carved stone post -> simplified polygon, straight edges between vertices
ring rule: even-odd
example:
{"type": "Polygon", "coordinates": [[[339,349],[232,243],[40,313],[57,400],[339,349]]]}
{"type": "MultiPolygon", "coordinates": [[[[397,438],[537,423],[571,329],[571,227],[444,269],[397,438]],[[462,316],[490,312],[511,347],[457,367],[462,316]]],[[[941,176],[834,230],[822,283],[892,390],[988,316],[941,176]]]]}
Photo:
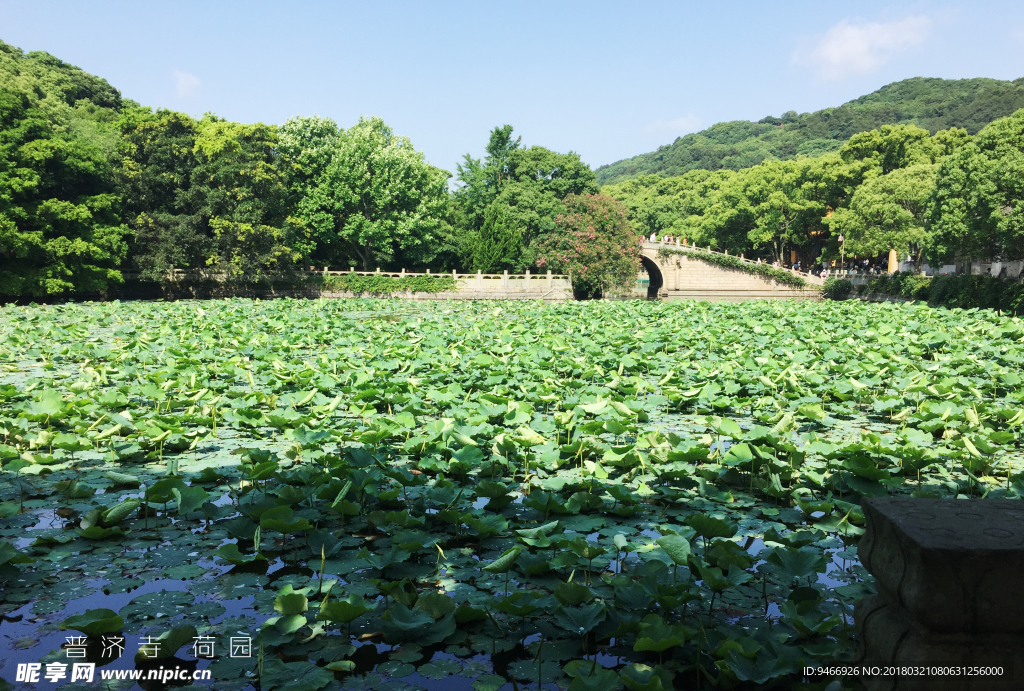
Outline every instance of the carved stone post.
{"type": "Polygon", "coordinates": [[[868,498],[862,501],[867,530],[858,547],[862,564],[875,576],[878,594],[864,598],[855,605],[855,620],[861,643],[857,665],[1003,667],[1003,675],[946,675],[861,677],[866,690],[907,691],[917,690],[944,691],[1024,689],[1024,503],[1017,500],[995,499],[974,500],[891,498],[868,498]]]}

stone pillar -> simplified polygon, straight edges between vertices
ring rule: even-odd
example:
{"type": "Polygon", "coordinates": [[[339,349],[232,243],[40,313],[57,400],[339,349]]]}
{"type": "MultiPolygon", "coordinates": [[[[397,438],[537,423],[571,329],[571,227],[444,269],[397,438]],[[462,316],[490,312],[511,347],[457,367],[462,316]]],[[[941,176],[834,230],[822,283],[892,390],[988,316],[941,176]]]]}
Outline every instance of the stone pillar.
{"type": "Polygon", "coordinates": [[[866,691],[947,691],[1024,689],[1024,504],[1018,500],[996,499],[972,500],[895,498],[866,498],[862,502],[867,527],[858,549],[862,564],[875,576],[878,594],[862,598],[855,607],[855,620],[862,646],[854,663],[861,665],[922,665],[1004,667],[1002,676],[917,676],[861,678],[866,691]]]}
{"type": "Polygon", "coordinates": [[[553,280],[552,276],[552,272],[549,268],[547,271],[547,289],[549,292],[552,288],[553,280]]]}
{"type": "Polygon", "coordinates": [[[507,290],[509,286],[508,269],[503,270],[502,281],[502,288],[507,290]]]}
{"type": "Polygon", "coordinates": [[[483,280],[484,282],[482,271],[478,269],[476,280],[478,290],[483,290],[483,280]]]}

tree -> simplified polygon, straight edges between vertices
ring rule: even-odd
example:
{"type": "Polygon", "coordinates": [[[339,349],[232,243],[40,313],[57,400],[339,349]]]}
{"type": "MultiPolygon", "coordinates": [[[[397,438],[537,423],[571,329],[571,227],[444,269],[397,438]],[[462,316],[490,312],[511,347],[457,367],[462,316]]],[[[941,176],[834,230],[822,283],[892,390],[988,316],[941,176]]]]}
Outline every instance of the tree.
{"type": "Polygon", "coordinates": [[[560,154],[539,146],[522,148],[519,138],[512,139],[512,126],[506,125],[492,130],[485,159],[481,161],[466,155],[463,164],[459,166],[459,186],[453,195],[463,224],[461,230],[466,237],[467,263],[471,263],[483,240],[481,235],[487,211],[493,204],[502,207],[501,215],[506,228],[519,238],[519,250],[504,253],[506,263],[511,270],[521,270],[533,264],[536,257],[530,246],[540,236],[555,229],[555,218],[564,211],[561,200],[571,194],[589,194],[597,191],[592,170],[574,153],[560,154]]]}
{"type": "Polygon", "coordinates": [[[714,170],[723,169],[739,170],[770,159],[789,160],[802,156],[816,157],[839,149],[843,142],[856,134],[896,123],[911,123],[930,132],[961,128],[972,135],[997,118],[1007,116],[1024,106],[1024,80],[1004,81],[983,78],[956,80],[922,78],[918,77],[889,84],[876,91],[839,106],[797,115],[791,111],[780,117],[768,116],[757,122],[741,121],[718,123],[702,131],[688,134],[651,152],[603,166],[595,172],[602,186],[640,175],[678,176],[692,169],[714,170]]]}
{"type": "Polygon", "coordinates": [[[647,236],[653,233],[659,236],[668,235],[678,236],[697,243],[710,243],[720,246],[719,238],[707,234],[703,225],[704,215],[717,192],[735,174],[727,170],[712,171],[693,170],[676,177],[666,178],[650,175],[632,179],[613,185],[604,186],[600,193],[612,196],[624,203],[627,208],[630,222],[640,235],[647,236]]]}
{"type": "Polygon", "coordinates": [[[883,125],[881,128],[855,134],[840,148],[840,154],[847,163],[863,162],[870,168],[876,168],[883,176],[896,169],[923,163],[933,163],[936,152],[929,131],[912,125],[883,125]]]}
{"type": "Polygon", "coordinates": [[[938,165],[925,163],[893,170],[889,174],[868,179],[855,192],[848,208],[839,208],[827,220],[833,234],[845,236],[847,250],[855,255],[872,256],[894,250],[903,253],[910,251],[914,258],[916,270],[920,270],[922,254],[927,244],[927,234],[925,226],[930,198],[934,191],[938,165]]]}
{"type": "Polygon", "coordinates": [[[512,139],[513,127],[508,124],[492,129],[485,151],[487,155],[483,160],[472,158],[468,153],[464,155],[463,163],[457,165],[457,179],[461,184],[457,194],[464,207],[466,219],[472,228],[481,228],[485,213],[500,192],[502,184],[510,178],[510,159],[521,143],[521,137],[512,139]]]}
{"type": "Polygon", "coordinates": [[[931,257],[937,262],[957,258],[1024,259],[1024,109],[1009,117],[996,120],[981,131],[973,141],[961,147],[940,164],[935,191],[929,214],[929,227],[935,239],[931,257]]]}
{"type": "Polygon", "coordinates": [[[213,268],[232,281],[256,282],[293,270],[300,254],[298,238],[290,237],[286,222],[289,203],[287,180],[279,165],[277,128],[259,123],[250,125],[229,122],[208,114],[198,121],[178,112],[135,109],[125,112],[120,123],[124,138],[118,172],[119,188],[127,203],[130,224],[135,232],[131,258],[146,280],[167,280],[167,272],[174,269],[196,270],[213,268]]]}
{"type": "Polygon", "coordinates": [[[809,238],[809,228],[824,212],[823,204],[807,194],[808,175],[811,170],[806,159],[794,161],[769,161],[739,172],[722,186],[713,204],[709,207],[705,223],[706,232],[726,241],[725,246],[735,252],[770,246],[776,260],[784,261],[787,247],[805,244],[809,238]],[[746,239],[739,234],[745,230],[746,239]]]}
{"type": "Polygon", "coordinates": [[[472,250],[472,265],[475,270],[489,273],[515,269],[519,264],[521,252],[521,234],[517,228],[509,226],[505,221],[505,206],[493,202],[486,211],[483,225],[472,250]]]}
{"type": "Polygon", "coordinates": [[[78,292],[102,290],[123,279],[118,268],[125,255],[127,229],[120,223],[117,198],[111,186],[109,166],[101,151],[73,136],[56,135],[42,111],[32,107],[29,94],[0,88],[0,293],[13,296],[22,295],[42,296],[74,291],[78,292]]]}
{"type": "Polygon", "coordinates": [[[625,207],[612,197],[591,194],[577,195],[566,196],[564,203],[566,211],[556,217],[556,230],[539,238],[535,249],[537,254],[536,266],[570,274],[575,296],[581,299],[603,296],[610,289],[629,287],[635,283],[640,264],[640,248],[639,237],[629,224],[625,207]]]}
{"type": "Polygon", "coordinates": [[[509,180],[504,184],[496,201],[507,207],[506,216],[508,223],[518,228],[521,234],[523,247],[522,269],[534,262],[534,254],[530,248],[534,240],[555,229],[557,216],[564,212],[562,201],[571,195],[591,195],[597,192],[594,176],[588,165],[582,162],[577,153],[560,154],[540,146],[533,146],[526,149],[517,149],[509,158],[509,180]]]}
{"type": "MultiPolygon", "coordinates": [[[[293,210],[317,183],[328,167],[339,135],[339,126],[329,118],[299,116],[291,118],[278,128],[278,151],[280,158],[280,167],[285,178],[289,194],[289,212],[293,210]]],[[[311,229],[299,216],[290,213],[286,221],[288,245],[304,258],[306,264],[317,248],[311,229]]]]}
{"type": "Polygon", "coordinates": [[[187,269],[203,266],[210,246],[203,209],[205,201],[199,189],[192,186],[193,173],[198,163],[194,148],[197,122],[185,114],[163,110],[154,113],[148,108],[126,109],[118,123],[123,137],[115,174],[117,188],[124,201],[127,222],[133,232],[130,261],[146,280],[165,280],[166,272],[173,269],[187,269]]]}
{"type": "Polygon", "coordinates": [[[204,199],[203,213],[212,242],[205,258],[205,266],[221,270],[231,281],[258,282],[293,270],[301,254],[294,250],[285,225],[288,208],[287,180],[279,166],[277,128],[262,123],[248,124],[230,122],[207,114],[197,124],[194,148],[197,158],[192,180],[204,199]]]}
{"type": "Polygon", "coordinates": [[[312,236],[317,244],[316,256],[330,262],[356,260],[366,271],[391,262],[400,251],[425,263],[429,262],[435,250],[433,243],[446,232],[448,173],[427,163],[422,153],[416,151],[407,137],[398,136],[379,118],[361,118],[357,124],[337,137],[330,160],[324,172],[299,204],[299,214],[312,230],[312,236]]]}
{"type": "Polygon", "coordinates": [[[278,152],[282,159],[282,166],[291,191],[300,198],[308,189],[326,170],[329,163],[340,132],[338,125],[332,119],[315,116],[299,116],[288,119],[283,125],[278,127],[278,152]]]}

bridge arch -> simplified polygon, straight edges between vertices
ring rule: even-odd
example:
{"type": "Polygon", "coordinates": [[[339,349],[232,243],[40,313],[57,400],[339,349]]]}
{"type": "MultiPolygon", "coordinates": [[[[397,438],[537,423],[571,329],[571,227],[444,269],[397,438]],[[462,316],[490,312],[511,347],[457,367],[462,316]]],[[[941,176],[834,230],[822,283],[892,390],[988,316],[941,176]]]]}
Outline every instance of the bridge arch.
{"type": "Polygon", "coordinates": [[[664,273],[656,261],[645,254],[641,254],[641,263],[648,276],[649,282],[647,288],[647,299],[658,299],[665,285],[664,273]]]}
{"type": "MultiPolygon", "coordinates": [[[[819,299],[823,280],[817,276],[800,273],[805,285],[800,287],[765,276],[756,271],[738,266],[723,265],[723,260],[710,255],[724,258],[728,254],[681,244],[677,241],[663,242],[646,242],[642,244],[641,257],[642,270],[650,279],[645,296],[651,298],[714,300],[783,299],[819,299]]],[[[740,257],[729,256],[727,263],[741,262],[749,265],[757,263],[740,257]]]]}

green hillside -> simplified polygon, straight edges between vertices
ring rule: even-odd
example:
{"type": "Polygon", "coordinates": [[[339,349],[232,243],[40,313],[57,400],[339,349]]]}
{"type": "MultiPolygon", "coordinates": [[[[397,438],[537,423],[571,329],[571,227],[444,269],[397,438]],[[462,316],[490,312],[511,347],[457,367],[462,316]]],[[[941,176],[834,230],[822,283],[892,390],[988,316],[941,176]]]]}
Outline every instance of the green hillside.
{"type": "Polygon", "coordinates": [[[933,132],[959,126],[973,135],[992,120],[1009,115],[1024,106],[1024,78],[1008,81],[983,78],[956,80],[916,77],[887,85],[876,91],[837,107],[798,115],[791,110],[780,117],[769,116],[757,122],[737,121],[718,123],[703,131],[681,137],[653,152],[622,160],[596,170],[597,183],[605,185],[643,174],[675,176],[694,169],[743,169],[768,158],[789,159],[800,155],[815,156],[837,149],[853,134],[874,129],[886,124],[914,124],[933,132]]]}
{"type": "Polygon", "coordinates": [[[107,161],[112,157],[119,138],[114,123],[123,106],[137,104],[122,97],[119,91],[102,78],[90,74],[44,51],[25,52],[0,40],[0,89],[8,93],[16,93],[25,99],[25,104],[46,119],[50,134],[96,147],[107,161]]]}

